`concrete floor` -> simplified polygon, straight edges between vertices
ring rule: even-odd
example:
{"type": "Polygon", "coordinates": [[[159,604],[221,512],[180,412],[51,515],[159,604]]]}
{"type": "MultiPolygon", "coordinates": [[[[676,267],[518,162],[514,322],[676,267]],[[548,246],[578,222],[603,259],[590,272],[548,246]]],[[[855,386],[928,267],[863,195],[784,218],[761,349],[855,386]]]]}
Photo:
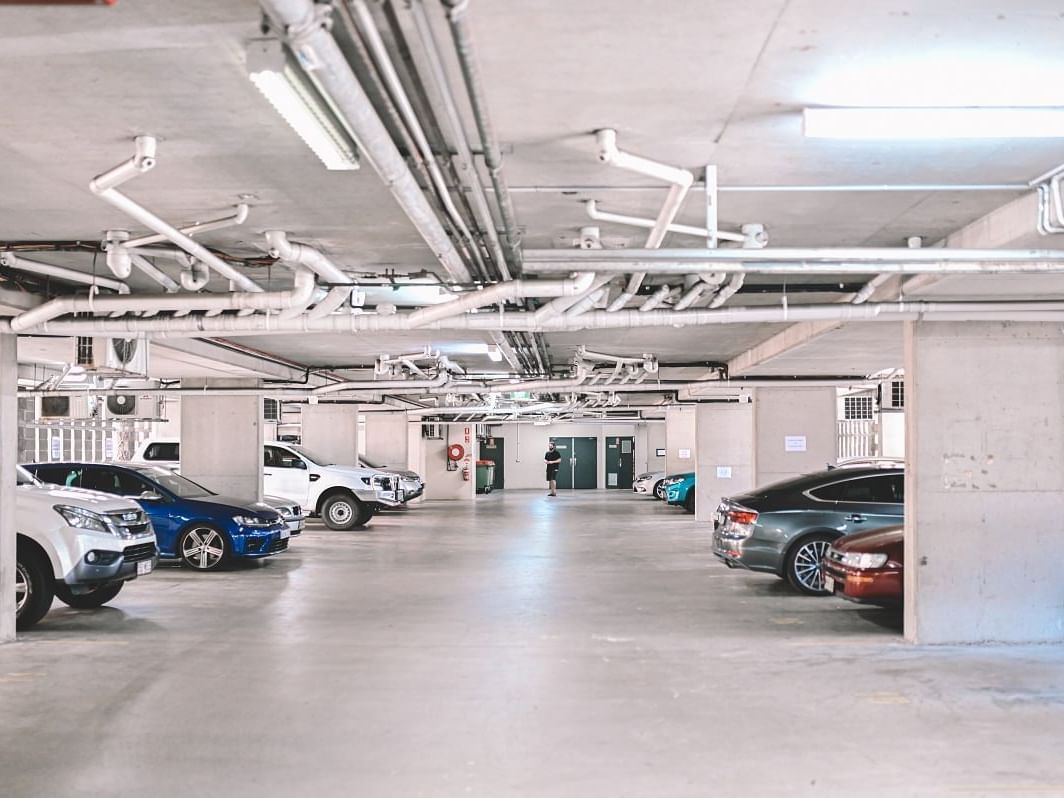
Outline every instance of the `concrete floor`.
{"type": "Polygon", "coordinates": [[[89,613],[57,608],[39,628],[0,650],[0,796],[403,796],[1012,795],[1064,795],[1064,647],[914,649],[900,641],[897,614],[793,594],[776,578],[729,571],[711,559],[707,528],[676,509],[625,493],[590,492],[550,499],[537,492],[502,492],[469,504],[431,504],[378,517],[368,531],[336,534],[315,525],[283,557],[215,576],[167,568],[129,587],[111,608],[89,613]]]}

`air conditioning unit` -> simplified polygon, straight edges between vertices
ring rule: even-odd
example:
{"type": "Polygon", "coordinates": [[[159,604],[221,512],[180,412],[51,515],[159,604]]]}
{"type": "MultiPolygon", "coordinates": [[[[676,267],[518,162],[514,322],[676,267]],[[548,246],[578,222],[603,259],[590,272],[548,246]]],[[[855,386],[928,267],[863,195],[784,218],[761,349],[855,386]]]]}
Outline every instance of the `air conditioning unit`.
{"type": "Polygon", "coordinates": [[[423,423],[421,426],[421,436],[423,439],[436,440],[443,440],[443,425],[435,423],[423,423]]]}
{"type": "Polygon", "coordinates": [[[66,396],[37,396],[36,416],[38,420],[46,422],[51,421],[82,419],[89,419],[97,417],[99,407],[97,398],[89,395],[79,396],[66,396]]]}
{"type": "Polygon", "coordinates": [[[105,418],[118,420],[151,419],[159,419],[164,418],[163,409],[164,398],[148,394],[140,395],[132,393],[115,394],[107,396],[103,402],[104,410],[103,414],[105,418]]]}
{"type": "Polygon", "coordinates": [[[905,407],[905,382],[903,378],[886,382],[880,384],[880,408],[884,411],[903,411],[905,407]]]}
{"type": "Polygon", "coordinates": [[[126,376],[148,376],[148,340],[143,338],[132,338],[78,337],[76,343],[75,364],[90,372],[126,376]]]}
{"type": "Polygon", "coordinates": [[[264,420],[268,422],[281,422],[281,403],[279,399],[264,398],[263,402],[264,414],[264,420]]]}
{"type": "Polygon", "coordinates": [[[116,394],[107,396],[105,402],[108,416],[117,417],[137,416],[137,398],[135,394],[116,394]]]}

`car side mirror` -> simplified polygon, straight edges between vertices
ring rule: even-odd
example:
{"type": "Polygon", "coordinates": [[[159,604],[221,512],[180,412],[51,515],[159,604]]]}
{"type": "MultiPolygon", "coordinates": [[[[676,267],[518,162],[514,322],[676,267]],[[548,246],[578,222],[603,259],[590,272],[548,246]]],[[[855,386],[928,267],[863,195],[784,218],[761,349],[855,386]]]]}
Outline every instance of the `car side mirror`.
{"type": "Polygon", "coordinates": [[[135,498],[141,501],[162,501],[164,497],[160,494],[152,491],[145,491],[135,498]]]}

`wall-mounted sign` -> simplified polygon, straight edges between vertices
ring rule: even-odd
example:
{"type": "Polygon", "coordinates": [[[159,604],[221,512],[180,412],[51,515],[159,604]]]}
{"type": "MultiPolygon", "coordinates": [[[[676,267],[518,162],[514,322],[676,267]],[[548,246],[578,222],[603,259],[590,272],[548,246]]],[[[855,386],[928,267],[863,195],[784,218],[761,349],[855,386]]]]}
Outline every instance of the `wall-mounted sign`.
{"type": "Polygon", "coordinates": [[[678,449],[678,455],[679,459],[691,459],[691,449],[678,449]]]}
{"type": "Polygon", "coordinates": [[[785,452],[803,452],[807,451],[807,441],[806,436],[785,436],[785,452]]]}
{"type": "Polygon", "coordinates": [[[50,438],[50,455],[52,460],[59,460],[61,456],[61,440],[57,435],[50,438]]]}
{"type": "Polygon", "coordinates": [[[718,479],[732,479],[732,467],[728,466],[716,466],[716,475],[718,479]]]}
{"type": "Polygon", "coordinates": [[[658,457],[665,457],[666,455],[666,449],[662,448],[657,448],[655,451],[655,456],[658,457]]]}

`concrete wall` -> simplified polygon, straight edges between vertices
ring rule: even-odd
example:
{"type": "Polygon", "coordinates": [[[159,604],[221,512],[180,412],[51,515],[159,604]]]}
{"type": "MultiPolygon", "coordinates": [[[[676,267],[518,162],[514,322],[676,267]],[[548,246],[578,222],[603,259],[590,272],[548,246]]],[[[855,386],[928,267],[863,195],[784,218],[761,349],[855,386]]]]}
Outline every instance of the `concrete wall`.
{"type": "Polygon", "coordinates": [[[464,442],[462,425],[451,425],[451,435],[443,440],[423,440],[424,467],[421,473],[426,481],[425,498],[431,500],[472,500],[476,499],[475,488],[475,472],[471,471],[471,478],[467,481],[462,479],[462,469],[465,463],[459,463],[459,468],[454,471],[447,471],[447,448],[450,443],[460,443],[469,453],[469,447],[464,442]]]}
{"type": "Polygon", "coordinates": [[[754,438],[754,405],[750,403],[700,404],[696,409],[697,452],[696,469],[696,518],[701,521],[709,521],[722,497],[736,495],[755,487],[754,438]]]}
{"type": "Polygon", "coordinates": [[[402,411],[395,412],[370,412],[365,414],[365,455],[372,462],[400,468],[407,467],[409,452],[408,426],[420,429],[418,425],[408,425],[408,415],[402,411]]]}
{"type": "MultiPolygon", "coordinates": [[[[185,395],[181,404],[182,421],[181,462],[182,474],[219,493],[246,500],[261,500],[263,477],[263,415],[262,398],[258,396],[227,394],[185,395]]],[[[219,387],[237,387],[229,383],[222,383],[219,387]]]]}
{"type": "Polygon", "coordinates": [[[668,407],[666,414],[666,447],[665,470],[670,474],[684,473],[694,471],[697,459],[696,444],[696,408],[692,406],[668,407]],[[681,457],[681,454],[688,454],[688,457],[681,457]]]}
{"type": "Polygon", "coordinates": [[[832,387],[813,388],[758,388],[755,392],[755,429],[756,441],[755,464],[755,484],[761,486],[809,472],[820,470],[837,460],[836,389],[832,387]],[[787,438],[792,439],[792,449],[804,447],[804,451],[787,451],[787,438]]]}
{"type": "Polygon", "coordinates": [[[309,450],[334,463],[344,465],[353,465],[357,463],[358,443],[358,409],[356,405],[336,404],[308,404],[301,407],[301,443],[309,450]]]}
{"type": "Polygon", "coordinates": [[[905,578],[906,582],[905,635],[918,643],[1064,641],[1064,533],[1064,341],[1059,324],[972,322],[964,323],[920,322],[906,324],[906,399],[907,437],[905,578]]]}
{"type": "Polygon", "coordinates": [[[647,472],[665,471],[667,458],[656,454],[658,449],[667,449],[666,430],[666,423],[650,423],[643,426],[646,432],[645,447],[646,455],[643,461],[644,467],[640,470],[647,472]]]}

